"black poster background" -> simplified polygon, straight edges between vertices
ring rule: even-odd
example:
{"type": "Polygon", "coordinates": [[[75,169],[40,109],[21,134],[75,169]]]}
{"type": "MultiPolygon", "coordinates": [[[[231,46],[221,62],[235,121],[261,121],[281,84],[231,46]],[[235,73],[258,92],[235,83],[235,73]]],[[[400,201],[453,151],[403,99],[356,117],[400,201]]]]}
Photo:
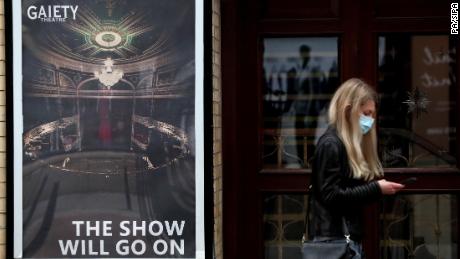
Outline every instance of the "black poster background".
{"type": "MultiPolygon", "coordinates": [[[[23,58],[22,62],[23,78],[23,258],[106,258],[129,257],[152,258],[189,258],[195,256],[195,47],[195,1],[187,0],[149,1],[142,0],[57,1],[22,1],[23,58]],[[182,235],[143,235],[120,237],[120,221],[134,221],[138,224],[155,221],[171,223],[185,221],[182,235]],[[72,221],[89,221],[92,226],[110,220],[112,236],[84,235],[84,230],[78,238],[72,221]],[[130,242],[139,239],[147,245],[143,255],[119,255],[114,247],[122,238],[130,242]],[[156,254],[152,248],[157,240],[185,242],[185,254],[172,253],[171,246],[165,255],[156,254]],[[63,255],[58,240],[78,240],[86,242],[84,253],[80,245],[76,255],[63,255]],[[78,6],[74,20],[70,9],[57,8],[59,13],[50,15],[48,6],[78,6]],[[110,255],[101,255],[100,239],[104,241],[104,250],[110,255]],[[41,5],[45,8],[40,18],[34,19],[34,10],[38,17],[41,5]],[[62,20],[66,10],[68,18],[62,20]],[[90,240],[93,247],[90,255],[90,240]]],[[[161,244],[159,250],[164,250],[161,244]]]]}

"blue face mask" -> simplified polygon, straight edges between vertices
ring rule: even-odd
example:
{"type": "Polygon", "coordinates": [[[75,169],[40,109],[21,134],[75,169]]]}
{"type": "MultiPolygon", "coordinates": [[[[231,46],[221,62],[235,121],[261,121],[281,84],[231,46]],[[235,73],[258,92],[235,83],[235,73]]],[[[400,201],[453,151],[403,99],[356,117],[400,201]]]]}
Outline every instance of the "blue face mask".
{"type": "Polygon", "coordinates": [[[363,134],[367,134],[372,127],[373,123],[374,123],[374,119],[372,117],[361,114],[359,120],[361,129],[363,134]]]}

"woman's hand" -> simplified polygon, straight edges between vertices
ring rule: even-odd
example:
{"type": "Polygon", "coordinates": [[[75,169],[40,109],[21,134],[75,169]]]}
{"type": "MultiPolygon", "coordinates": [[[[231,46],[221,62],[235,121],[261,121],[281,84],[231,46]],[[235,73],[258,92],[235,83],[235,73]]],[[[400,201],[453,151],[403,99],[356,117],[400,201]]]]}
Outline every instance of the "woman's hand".
{"type": "Polygon", "coordinates": [[[405,187],[404,185],[400,184],[395,182],[387,181],[384,179],[380,180],[379,179],[378,183],[384,195],[391,195],[396,193],[405,187]]]}

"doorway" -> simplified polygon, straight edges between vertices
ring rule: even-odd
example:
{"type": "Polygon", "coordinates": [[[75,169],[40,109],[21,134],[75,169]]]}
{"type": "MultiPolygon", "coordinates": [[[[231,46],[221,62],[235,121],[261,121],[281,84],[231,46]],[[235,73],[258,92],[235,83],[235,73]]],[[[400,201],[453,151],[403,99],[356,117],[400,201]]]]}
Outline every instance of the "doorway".
{"type": "Polygon", "coordinates": [[[268,259],[301,258],[300,249],[308,195],[307,189],[311,173],[309,161],[315,149],[315,142],[327,123],[325,112],[332,94],[342,82],[351,77],[362,78],[374,86],[381,99],[378,112],[379,154],[385,168],[385,179],[397,181],[413,176],[419,180],[399,195],[373,204],[366,209],[366,238],[364,246],[368,258],[396,259],[409,257],[425,258],[430,255],[456,259],[458,255],[460,169],[459,105],[460,94],[457,78],[460,74],[459,65],[459,39],[450,35],[450,2],[446,1],[349,1],[250,1],[228,0],[222,2],[222,88],[223,180],[223,233],[225,258],[253,258],[268,259]]]}

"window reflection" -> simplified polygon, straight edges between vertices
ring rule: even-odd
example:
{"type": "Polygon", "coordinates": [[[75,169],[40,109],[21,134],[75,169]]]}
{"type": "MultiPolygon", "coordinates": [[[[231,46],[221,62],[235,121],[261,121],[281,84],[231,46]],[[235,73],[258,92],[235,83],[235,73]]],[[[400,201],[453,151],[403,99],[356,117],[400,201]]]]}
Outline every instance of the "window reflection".
{"type": "Polygon", "coordinates": [[[381,95],[381,105],[379,113],[380,153],[385,167],[452,167],[456,165],[456,109],[457,87],[455,71],[457,66],[455,57],[457,40],[446,36],[411,36],[395,34],[397,35],[383,36],[379,37],[379,73],[378,88],[381,95]]]}
{"type": "Polygon", "coordinates": [[[315,141],[325,129],[327,121],[327,105],[339,83],[338,70],[338,38],[332,37],[322,37],[320,38],[270,38],[264,39],[264,54],[263,58],[264,80],[264,164],[265,168],[308,168],[308,160],[313,151],[315,141]]]}
{"type": "Polygon", "coordinates": [[[308,196],[304,195],[284,195],[270,194],[265,196],[264,201],[264,233],[265,255],[266,259],[302,259],[301,246],[301,241],[305,225],[305,218],[307,206],[308,196]]]}
{"type": "Polygon", "coordinates": [[[458,235],[457,231],[458,217],[458,199],[456,195],[442,194],[434,195],[400,195],[392,197],[387,197],[382,204],[381,222],[382,226],[380,246],[382,259],[403,259],[408,258],[421,259],[440,258],[451,259],[458,258],[458,235]]]}

